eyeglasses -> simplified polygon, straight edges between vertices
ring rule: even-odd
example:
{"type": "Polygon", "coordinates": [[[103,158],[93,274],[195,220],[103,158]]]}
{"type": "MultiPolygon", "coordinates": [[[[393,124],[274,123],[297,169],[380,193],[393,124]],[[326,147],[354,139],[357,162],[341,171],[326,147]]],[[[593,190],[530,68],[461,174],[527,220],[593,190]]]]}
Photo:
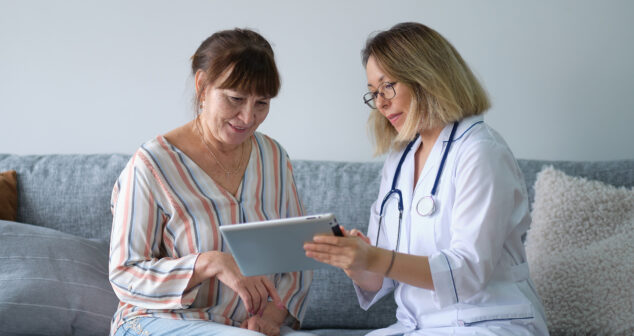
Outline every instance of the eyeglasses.
{"type": "Polygon", "coordinates": [[[378,86],[378,90],[374,91],[375,92],[370,91],[363,95],[363,100],[366,105],[373,109],[376,109],[376,98],[380,95],[385,99],[389,100],[396,96],[396,92],[394,86],[398,82],[384,82],[378,86]]]}

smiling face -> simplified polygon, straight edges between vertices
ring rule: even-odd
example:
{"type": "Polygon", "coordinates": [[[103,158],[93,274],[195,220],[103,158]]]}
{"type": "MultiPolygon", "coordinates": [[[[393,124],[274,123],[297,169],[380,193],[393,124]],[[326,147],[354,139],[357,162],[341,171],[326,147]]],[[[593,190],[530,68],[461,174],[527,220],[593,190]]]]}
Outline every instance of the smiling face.
{"type": "Polygon", "coordinates": [[[377,109],[390,123],[395,129],[399,132],[407,117],[412,101],[412,95],[410,89],[387,74],[376,61],[375,57],[369,56],[366,66],[366,73],[368,84],[368,88],[371,92],[375,92],[386,83],[397,82],[393,86],[397,95],[390,99],[385,99],[380,93],[375,99],[375,104],[377,109]]]}
{"type": "MultiPolygon", "coordinates": [[[[229,148],[242,144],[246,140],[250,138],[268,115],[270,103],[270,98],[254,94],[241,92],[234,89],[219,88],[216,83],[222,83],[226,75],[220,78],[213,84],[207,87],[203,95],[202,106],[200,113],[200,121],[204,132],[207,133],[206,138],[213,142],[214,147],[220,148],[224,147],[229,148]]],[[[197,81],[202,81],[205,74],[201,72],[197,74],[197,81]]]]}
{"type": "Polygon", "coordinates": [[[209,130],[210,140],[218,142],[217,145],[224,146],[239,145],[249,138],[266,118],[269,111],[270,98],[244,93],[229,89],[221,89],[214,86],[209,88],[205,96],[203,111],[201,111],[201,120],[204,129],[209,130]]]}

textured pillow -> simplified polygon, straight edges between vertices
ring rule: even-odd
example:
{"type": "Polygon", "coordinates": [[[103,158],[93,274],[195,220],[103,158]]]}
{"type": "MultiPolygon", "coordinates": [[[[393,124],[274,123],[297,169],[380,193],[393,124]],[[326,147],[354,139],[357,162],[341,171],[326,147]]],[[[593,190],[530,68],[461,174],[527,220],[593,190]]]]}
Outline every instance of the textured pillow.
{"type": "Polygon", "coordinates": [[[527,236],[526,249],[532,277],[545,307],[549,329],[552,335],[619,334],[634,334],[634,287],[631,282],[634,271],[634,189],[618,188],[598,182],[569,176],[549,166],[538,174],[535,186],[535,199],[532,216],[533,220],[527,236]]]}
{"type": "Polygon", "coordinates": [[[12,221],[16,219],[17,211],[17,176],[16,171],[8,171],[6,172],[0,172],[0,220],[10,220],[12,221]]]}
{"type": "Polygon", "coordinates": [[[0,334],[41,335],[108,335],[110,321],[117,307],[118,301],[108,281],[108,243],[81,238],[50,229],[8,221],[0,221],[0,334]]]}

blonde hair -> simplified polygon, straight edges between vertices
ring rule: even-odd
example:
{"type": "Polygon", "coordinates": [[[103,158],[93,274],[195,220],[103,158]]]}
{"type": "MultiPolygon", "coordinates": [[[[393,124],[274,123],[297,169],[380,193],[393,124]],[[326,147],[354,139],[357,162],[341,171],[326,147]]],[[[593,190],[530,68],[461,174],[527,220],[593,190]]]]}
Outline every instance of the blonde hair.
{"type": "Polygon", "coordinates": [[[368,124],[375,141],[375,155],[380,155],[391,149],[400,150],[421,130],[439,127],[462,119],[469,116],[482,114],[491,106],[486,92],[455,48],[443,37],[434,30],[422,24],[408,22],[398,24],[369,38],[362,52],[362,60],[365,68],[370,56],[374,57],[378,65],[394,80],[404,85],[412,94],[412,99],[407,117],[399,133],[377,109],[373,109],[368,120],[368,124]]]}

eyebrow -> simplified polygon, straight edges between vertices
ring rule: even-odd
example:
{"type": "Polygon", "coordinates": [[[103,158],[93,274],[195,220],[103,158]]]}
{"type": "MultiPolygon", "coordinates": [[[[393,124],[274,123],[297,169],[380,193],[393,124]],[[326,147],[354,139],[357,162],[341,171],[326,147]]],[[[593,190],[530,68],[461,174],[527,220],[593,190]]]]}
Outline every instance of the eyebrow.
{"type": "MultiPolygon", "coordinates": [[[[384,75],[381,75],[378,80],[379,80],[379,86],[382,82],[383,84],[384,75]]],[[[367,87],[373,87],[372,84],[368,83],[367,87]]]]}

